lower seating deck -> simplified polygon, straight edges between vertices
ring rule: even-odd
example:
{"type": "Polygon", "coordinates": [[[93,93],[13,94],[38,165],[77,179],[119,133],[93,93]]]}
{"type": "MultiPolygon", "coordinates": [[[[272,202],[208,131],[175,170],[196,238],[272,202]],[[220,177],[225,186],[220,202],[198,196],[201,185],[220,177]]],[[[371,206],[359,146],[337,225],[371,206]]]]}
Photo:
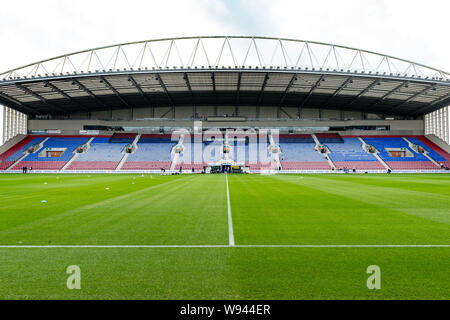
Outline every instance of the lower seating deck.
{"type": "MultiPolygon", "coordinates": [[[[136,134],[128,136],[116,136],[115,142],[111,143],[111,136],[46,136],[30,135],[0,155],[0,170],[20,171],[24,166],[38,170],[59,171],[66,167],[66,171],[112,171],[117,169],[121,161],[123,162],[122,171],[149,171],[170,170],[173,158],[172,149],[178,143],[166,135],[142,135],[136,146],[135,152],[127,155],[125,149],[136,134]],[[75,156],[75,150],[86,143],[92,138],[87,152],[75,156]],[[53,148],[62,152],[56,157],[43,156],[43,152],[53,148]],[[32,145],[40,147],[32,153],[26,153],[32,145]],[[130,139],[123,142],[119,139],[130,139]],[[67,165],[73,157],[73,162],[67,165]]],[[[321,140],[330,139],[322,145],[328,148],[329,154],[317,153],[313,135],[281,135],[279,142],[281,152],[279,156],[283,170],[288,171],[318,170],[327,171],[332,170],[333,164],[337,169],[378,170],[383,171],[387,169],[375,155],[366,152],[363,142],[376,148],[378,156],[394,171],[418,171],[441,170],[440,165],[448,166],[450,162],[450,154],[423,136],[408,136],[404,137],[394,136],[339,136],[340,140],[333,137],[321,136],[321,140]],[[392,156],[392,150],[407,150],[407,157],[392,156]],[[425,154],[420,153],[407,142],[420,146],[425,150],[425,154]]],[[[185,140],[185,150],[174,169],[192,170],[199,171],[205,166],[217,164],[223,157],[223,143],[212,143],[206,142],[198,145],[185,140]],[[199,158],[193,156],[193,149],[201,153],[199,158]]],[[[247,166],[253,171],[279,169],[268,152],[265,159],[253,158],[250,151],[267,149],[267,144],[252,149],[244,142],[230,141],[231,152],[229,157],[237,163],[247,166]]]]}
{"type": "MultiPolygon", "coordinates": [[[[363,137],[364,141],[368,144],[373,146],[377,149],[379,157],[393,170],[440,170],[439,166],[432,162],[430,158],[437,160],[444,160],[444,158],[433,151],[430,147],[428,143],[419,143],[415,136],[408,136],[404,137],[394,136],[380,136],[378,137],[363,137]],[[427,155],[419,153],[412,148],[408,142],[422,146],[425,150],[427,155]],[[399,151],[406,152],[408,156],[400,157],[392,154],[399,151]]],[[[423,137],[427,141],[431,143],[431,141],[423,137]]]]}
{"type": "Polygon", "coordinates": [[[283,170],[330,170],[332,169],[324,154],[319,154],[315,149],[316,145],[312,135],[280,135],[279,145],[281,150],[280,159],[283,170]]]}

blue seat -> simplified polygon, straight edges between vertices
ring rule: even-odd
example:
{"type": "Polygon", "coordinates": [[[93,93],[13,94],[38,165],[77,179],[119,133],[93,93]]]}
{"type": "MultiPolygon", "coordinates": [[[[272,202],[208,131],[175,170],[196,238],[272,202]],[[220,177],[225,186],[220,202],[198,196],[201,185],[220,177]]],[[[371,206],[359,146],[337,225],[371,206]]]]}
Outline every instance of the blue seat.
{"type": "Polygon", "coordinates": [[[401,137],[378,137],[374,138],[370,137],[371,138],[364,138],[365,142],[375,147],[379,151],[379,155],[384,161],[391,162],[407,162],[426,161],[430,160],[423,155],[417,153],[409,148],[409,144],[401,137]],[[410,151],[413,155],[413,157],[392,157],[386,148],[404,148],[410,151]]]}
{"type": "Polygon", "coordinates": [[[123,143],[109,143],[109,138],[99,137],[101,138],[94,138],[90,145],[89,150],[85,153],[81,154],[75,161],[76,162],[90,161],[95,162],[102,162],[107,161],[116,162],[121,160],[123,156],[122,152],[124,148],[127,144],[123,143]]]}
{"type": "Polygon", "coordinates": [[[315,151],[315,143],[302,143],[292,142],[288,143],[280,141],[279,145],[281,149],[282,154],[280,159],[285,162],[327,162],[324,155],[322,155],[315,151]]]}
{"type": "Polygon", "coordinates": [[[447,160],[446,159],[442,157],[442,156],[432,149],[419,139],[414,137],[412,138],[407,138],[409,141],[417,145],[421,146],[427,151],[429,156],[434,160],[438,162],[442,162],[447,160]]]}
{"type": "Polygon", "coordinates": [[[50,138],[44,143],[43,148],[40,149],[39,152],[33,153],[24,158],[23,161],[63,161],[67,162],[74,156],[73,152],[80,146],[88,142],[89,138],[76,138],[56,137],[54,138],[50,138]],[[59,157],[40,157],[39,154],[47,148],[64,148],[67,150],[59,157]]]}
{"type": "Polygon", "coordinates": [[[358,162],[362,161],[367,162],[375,162],[379,161],[372,155],[364,151],[362,147],[362,143],[359,139],[355,138],[343,138],[343,142],[333,143],[327,143],[326,145],[330,151],[329,158],[334,162],[358,162]]]}
{"type": "Polygon", "coordinates": [[[42,137],[37,137],[32,140],[16,152],[5,160],[6,161],[10,161],[15,162],[21,158],[24,154],[25,151],[29,148],[42,142],[45,139],[42,137]]]}

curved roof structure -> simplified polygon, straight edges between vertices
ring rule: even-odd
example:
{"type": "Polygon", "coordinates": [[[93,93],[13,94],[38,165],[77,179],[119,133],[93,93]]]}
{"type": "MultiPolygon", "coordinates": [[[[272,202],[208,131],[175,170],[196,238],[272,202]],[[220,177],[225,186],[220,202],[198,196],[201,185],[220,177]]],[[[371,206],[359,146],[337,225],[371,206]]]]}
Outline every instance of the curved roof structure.
{"type": "Polygon", "coordinates": [[[450,73],[410,61],[369,51],[331,44],[302,40],[256,37],[212,37],[189,37],[141,41],[91,49],[52,58],[0,73],[0,102],[27,114],[60,114],[116,108],[126,108],[203,105],[248,105],[349,110],[416,117],[450,104],[450,73]]]}

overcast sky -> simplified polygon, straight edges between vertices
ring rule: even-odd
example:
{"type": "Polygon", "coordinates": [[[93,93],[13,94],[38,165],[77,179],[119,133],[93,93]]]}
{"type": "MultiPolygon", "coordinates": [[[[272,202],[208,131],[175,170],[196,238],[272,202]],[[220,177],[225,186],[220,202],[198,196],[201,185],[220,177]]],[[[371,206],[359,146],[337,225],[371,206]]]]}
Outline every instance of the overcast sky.
{"type": "Polygon", "coordinates": [[[167,37],[209,35],[257,35],[320,41],[355,47],[391,55],[421,63],[450,72],[450,44],[449,37],[450,27],[448,17],[450,10],[450,0],[285,0],[92,0],[22,0],[18,1],[3,1],[0,10],[0,72],[43,59],[70,52],[117,43],[167,37]]]}

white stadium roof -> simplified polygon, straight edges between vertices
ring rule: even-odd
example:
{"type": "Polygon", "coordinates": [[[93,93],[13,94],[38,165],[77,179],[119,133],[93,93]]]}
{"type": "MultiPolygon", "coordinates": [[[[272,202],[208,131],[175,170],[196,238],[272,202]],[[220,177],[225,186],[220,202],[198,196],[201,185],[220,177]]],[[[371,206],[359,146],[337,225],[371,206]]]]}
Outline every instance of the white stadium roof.
{"type": "Polygon", "coordinates": [[[346,109],[395,115],[420,116],[450,103],[450,73],[414,62],[360,49],[311,41],[260,37],[217,36],[213,37],[190,37],[141,41],[85,50],[41,61],[0,73],[0,101],[27,114],[57,114],[113,108],[135,108],[153,106],[221,105],[266,105],[346,109]]]}

